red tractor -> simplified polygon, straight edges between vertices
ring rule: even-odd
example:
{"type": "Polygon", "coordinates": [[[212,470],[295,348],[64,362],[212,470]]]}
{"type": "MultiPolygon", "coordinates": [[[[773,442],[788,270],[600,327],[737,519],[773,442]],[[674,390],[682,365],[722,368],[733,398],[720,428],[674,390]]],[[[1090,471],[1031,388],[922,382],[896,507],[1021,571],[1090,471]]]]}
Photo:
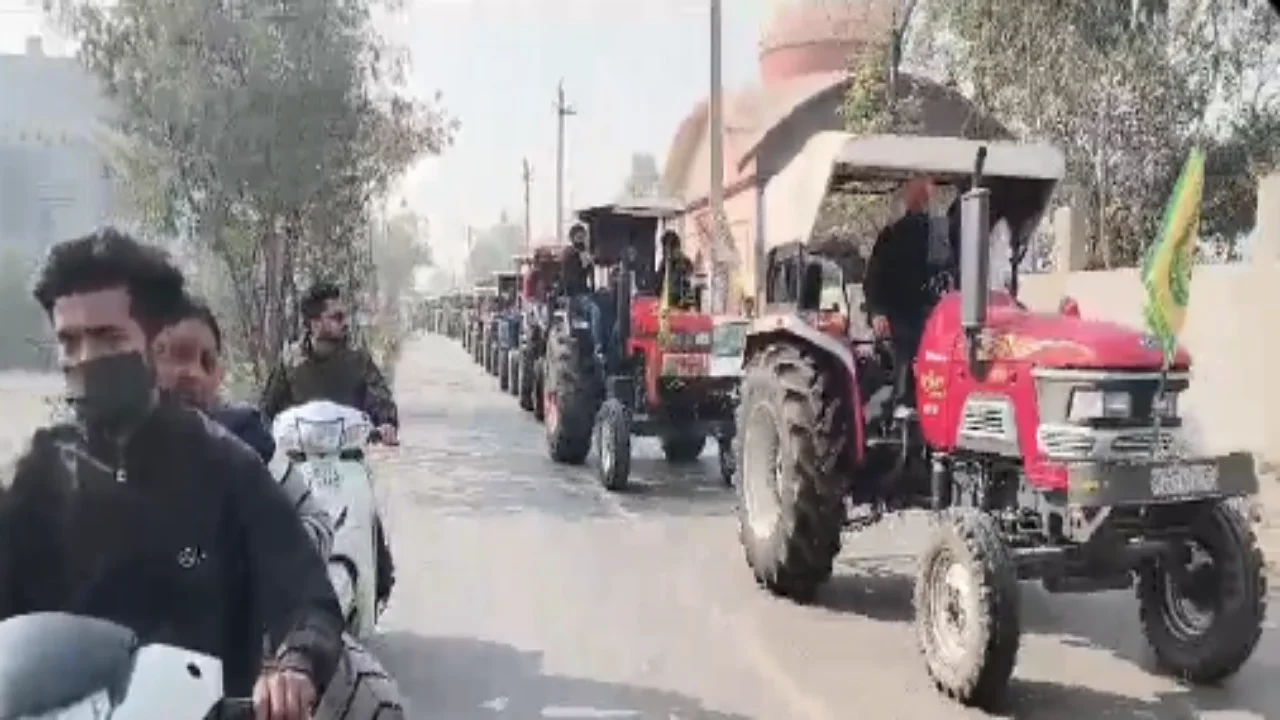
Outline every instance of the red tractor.
{"type": "Polygon", "coordinates": [[[673,212],[670,206],[655,201],[652,205],[613,205],[582,210],[578,216],[588,230],[587,254],[595,270],[590,297],[562,298],[548,334],[544,399],[546,436],[550,457],[557,462],[583,463],[595,441],[598,473],[603,485],[610,490],[623,490],[629,482],[632,436],[655,436],[659,438],[668,461],[686,464],[698,460],[709,438],[717,439],[723,479],[728,483],[732,474],[733,405],[738,377],[713,376],[710,370],[714,319],[700,310],[698,297],[676,297],[668,311],[668,337],[660,338],[659,278],[655,250],[658,228],[673,212]],[[593,303],[603,341],[597,354],[589,303],[593,303]]]}
{"type": "MultiPolygon", "coordinates": [[[[941,138],[818,136],[795,161],[827,176],[792,175],[815,189],[880,194],[911,176],[928,175],[959,190],[959,291],[943,289],[929,316],[914,364],[917,408],[899,413],[882,403],[891,361],[866,328],[857,299],[861,277],[848,257],[805,244],[775,246],[765,257],[763,308],[748,333],[737,423],[741,541],[755,578],[773,593],[804,602],[830,577],[846,526],[865,526],[889,511],[919,508],[936,512],[935,532],[920,561],[915,590],[916,626],[928,673],[941,690],[964,704],[991,705],[1008,687],[1020,642],[1019,581],[1038,580],[1050,593],[1134,589],[1140,624],[1162,668],[1192,683],[1212,683],[1235,673],[1256,648],[1265,611],[1264,563],[1249,523],[1227,500],[1257,493],[1254,460],[1247,452],[1197,458],[1183,438],[1178,399],[1189,383],[1190,357],[1180,348],[1168,365],[1158,341],[1123,326],[1081,318],[1078,312],[1034,313],[1017,301],[1016,271],[1065,166],[1061,153],[1050,147],[941,138]],[[992,283],[994,235],[1008,238],[996,269],[1001,282],[992,283]]],[[[781,193],[792,205],[816,210],[800,193],[781,193]]]]}

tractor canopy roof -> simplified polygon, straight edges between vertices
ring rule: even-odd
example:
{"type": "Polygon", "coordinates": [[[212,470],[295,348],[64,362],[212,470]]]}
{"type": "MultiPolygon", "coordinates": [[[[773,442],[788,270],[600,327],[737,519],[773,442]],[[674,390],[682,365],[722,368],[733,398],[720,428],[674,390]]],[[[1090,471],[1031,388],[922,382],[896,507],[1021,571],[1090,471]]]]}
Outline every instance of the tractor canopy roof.
{"type": "Polygon", "coordinates": [[[969,189],[980,148],[987,149],[981,184],[990,190],[990,218],[993,226],[1002,219],[1007,222],[1014,245],[1024,244],[1047,207],[1055,187],[1065,173],[1065,157],[1058,149],[1048,144],[974,140],[946,137],[883,135],[859,136],[842,132],[821,132],[810,137],[800,151],[771,173],[765,188],[764,243],[767,249],[792,242],[809,242],[823,201],[828,194],[889,195],[898,191],[906,180],[919,175],[930,175],[938,185],[951,185],[962,191],[969,189]]]}
{"type": "Polygon", "coordinates": [[[655,197],[628,199],[614,203],[586,208],[578,211],[577,215],[588,231],[587,250],[595,264],[604,266],[618,264],[628,249],[634,249],[636,259],[651,258],[655,249],[657,231],[661,224],[683,211],[683,204],[672,198],[655,197]]]}

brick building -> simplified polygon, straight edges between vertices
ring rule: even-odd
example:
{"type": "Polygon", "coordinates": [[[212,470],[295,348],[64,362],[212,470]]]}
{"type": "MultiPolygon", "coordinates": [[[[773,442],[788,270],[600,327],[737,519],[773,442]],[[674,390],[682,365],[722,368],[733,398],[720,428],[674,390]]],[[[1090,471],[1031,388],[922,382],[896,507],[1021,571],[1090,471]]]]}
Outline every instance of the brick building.
{"type": "MultiPolygon", "coordinates": [[[[838,111],[849,89],[848,67],[876,40],[890,37],[897,3],[893,0],[788,0],[778,3],[770,24],[763,31],[760,43],[758,84],[724,96],[725,207],[731,242],[739,257],[734,282],[740,293],[755,286],[756,266],[762,251],[756,229],[762,210],[762,185],[817,132],[843,129],[838,111]]],[[[708,205],[710,174],[708,102],[698,103],[678,128],[668,152],[662,180],[664,192],[683,200],[687,209],[682,221],[688,254],[706,259],[711,227],[708,205]]],[[[976,120],[972,105],[954,90],[904,73],[899,80],[899,94],[911,94],[919,101],[925,135],[958,135],[976,120]]]]}

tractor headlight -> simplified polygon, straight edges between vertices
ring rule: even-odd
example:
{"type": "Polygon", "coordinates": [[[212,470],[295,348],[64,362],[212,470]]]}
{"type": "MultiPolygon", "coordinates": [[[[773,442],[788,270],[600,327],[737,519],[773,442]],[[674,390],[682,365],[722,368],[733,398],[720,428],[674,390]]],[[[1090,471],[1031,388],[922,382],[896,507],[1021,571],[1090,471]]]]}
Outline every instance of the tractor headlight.
{"type": "Polygon", "coordinates": [[[1084,421],[1102,419],[1122,419],[1132,417],[1132,397],[1129,392],[1119,391],[1085,390],[1075,390],[1072,394],[1070,403],[1069,416],[1072,421],[1084,421]]]}
{"type": "Polygon", "coordinates": [[[695,335],[694,342],[695,346],[710,346],[712,343],[712,334],[709,332],[700,332],[695,335]]]}

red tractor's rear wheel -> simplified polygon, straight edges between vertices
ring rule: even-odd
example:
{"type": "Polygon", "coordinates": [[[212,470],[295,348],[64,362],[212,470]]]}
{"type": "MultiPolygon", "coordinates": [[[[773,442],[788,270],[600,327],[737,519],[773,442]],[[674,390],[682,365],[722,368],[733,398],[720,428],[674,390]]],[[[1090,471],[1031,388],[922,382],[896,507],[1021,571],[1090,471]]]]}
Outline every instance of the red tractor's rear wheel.
{"type": "Polygon", "coordinates": [[[569,464],[582,464],[590,453],[592,438],[600,396],[594,368],[578,349],[576,339],[571,332],[558,330],[551,335],[548,342],[544,393],[545,433],[549,455],[553,461],[569,464]]]}
{"type": "Polygon", "coordinates": [[[738,411],[735,449],[741,543],[757,581],[775,594],[803,602],[811,601],[818,587],[829,578],[841,544],[846,478],[842,476],[840,459],[849,435],[847,400],[840,391],[838,379],[830,375],[819,358],[789,343],[768,346],[751,359],[743,380],[738,411]]]}

